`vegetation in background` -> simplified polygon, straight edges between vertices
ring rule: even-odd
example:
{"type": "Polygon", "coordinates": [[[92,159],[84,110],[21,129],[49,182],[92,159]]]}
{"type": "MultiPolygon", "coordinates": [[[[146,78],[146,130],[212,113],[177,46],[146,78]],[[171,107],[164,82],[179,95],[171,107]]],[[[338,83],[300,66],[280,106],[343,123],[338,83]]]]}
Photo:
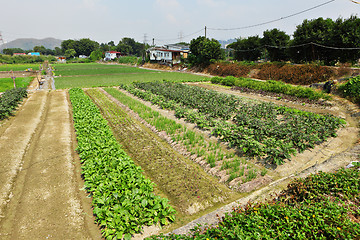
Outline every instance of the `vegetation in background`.
{"type": "Polygon", "coordinates": [[[127,239],[133,234],[139,232],[144,225],[162,224],[166,224],[174,219],[175,210],[169,205],[168,200],[153,194],[153,183],[149,180],[145,178],[140,167],[136,166],[127,154],[122,149],[113,135],[107,121],[103,119],[99,110],[89,97],[85,95],[81,89],[71,89],[69,92],[73,110],[74,125],[76,132],[78,143],[77,149],[82,163],[82,175],[84,179],[86,190],[91,193],[96,221],[102,229],[103,236],[107,239],[122,239],[124,235],[127,239]]]}
{"type": "Polygon", "coordinates": [[[189,63],[194,66],[200,65],[201,66],[207,66],[211,61],[215,61],[223,58],[223,53],[221,50],[221,45],[217,40],[213,39],[209,39],[205,37],[201,36],[197,38],[190,41],[190,49],[191,53],[188,58],[189,63]]]}
{"type": "Polygon", "coordinates": [[[290,60],[297,63],[320,61],[326,64],[334,65],[338,61],[355,63],[359,57],[360,49],[355,49],[360,47],[360,34],[358,30],[360,26],[360,19],[356,16],[352,16],[347,19],[338,18],[337,20],[319,18],[310,20],[304,20],[302,24],[297,26],[293,34],[293,38],[291,41],[289,36],[283,32],[276,29],[268,30],[264,31],[263,38],[256,36],[252,36],[245,38],[241,38],[227,47],[235,50],[234,56],[237,61],[247,60],[254,61],[260,59],[274,61],[286,61],[290,60]],[[331,47],[338,48],[355,48],[351,50],[335,49],[331,49],[331,47]],[[329,48],[322,46],[328,46],[329,48]]]}
{"type": "Polygon", "coordinates": [[[7,117],[11,115],[18,105],[23,99],[27,97],[27,93],[26,88],[13,88],[15,89],[8,90],[3,93],[0,98],[0,120],[2,120],[7,117]]]}
{"type": "Polygon", "coordinates": [[[12,56],[3,54],[0,54],[0,63],[9,64],[18,64],[37,63],[41,63],[47,60],[47,61],[51,62],[56,61],[56,58],[53,56],[39,56],[21,55],[16,55],[12,56]]]}
{"type": "Polygon", "coordinates": [[[221,218],[216,226],[199,225],[193,229],[189,235],[178,235],[174,234],[153,236],[146,239],[180,239],[184,240],[197,239],[300,239],[357,239],[360,235],[360,212],[359,207],[360,187],[359,182],[360,172],[356,167],[351,169],[341,169],[334,173],[327,173],[321,172],[311,175],[307,178],[294,180],[280,195],[269,201],[257,203],[249,203],[244,206],[238,206],[221,218]]]}
{"type": "Polygon", "coordinates": [[[123,56],[118,59],[118,62],[122,64],[139,65],[141,64],[142,59],[138,57],[132,56],[123,56]]]}

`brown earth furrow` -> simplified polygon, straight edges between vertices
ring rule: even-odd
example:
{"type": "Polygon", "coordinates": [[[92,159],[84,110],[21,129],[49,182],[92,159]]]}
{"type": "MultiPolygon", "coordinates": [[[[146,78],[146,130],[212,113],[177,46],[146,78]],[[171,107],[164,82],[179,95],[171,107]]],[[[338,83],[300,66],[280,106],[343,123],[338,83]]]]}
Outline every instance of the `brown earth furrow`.
{"type": "Polygon", "coordinates": [[[11,201],[8,203],[4,212],[4,218],[0,223],[0,239],[101,239],[100,233],[89,229],[89,225],[85,219],[89,213],[83,210],[82,203],[81,193],[79,189],[78,177],[75,176],[77,165],[74,164],[72,138],[72,131],[69,106],[65,91],[53,91],[46,94],[48,99],[46,104],[41,122],[35,131],[30,144],[23,158],[23,166],[17,177],[13,185],[11,201]]]}
{"type": "Polygon", "coordinates": [[[26,108],[22,108],[17,114],[15,118],[11,119],[9,125],[0,137],[0,190],[0,218],[3,215],[2,210],[7,203],[14,179],[21,168],[23,156],[34,132],[39,123],[45,106],[47,93],[45,92],[36,92],[26,100],[26,108]]]}

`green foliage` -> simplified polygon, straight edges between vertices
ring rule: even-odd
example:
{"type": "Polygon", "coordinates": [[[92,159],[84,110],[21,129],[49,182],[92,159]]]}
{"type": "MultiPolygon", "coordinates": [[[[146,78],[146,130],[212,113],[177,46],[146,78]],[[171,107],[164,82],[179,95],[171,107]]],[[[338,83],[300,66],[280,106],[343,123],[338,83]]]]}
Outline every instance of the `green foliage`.
{"type": "Polygon", "coordinates": [[[289,44],[290,36],[286,34],[286,33],[275,28],[271,30],[267,30],[263,32],[263,37],[261,40],[261,44],[264,46],[268,53],[269,60],[272,61],[284,61],[289,59],[287,58],[289,58],[287,53],[286,48],[289,44]]]}
{"type": "Polygon", "coordinates": [[[87,38],[82,38],[84,39],[77,40],[73,40],[71,39],[62,41],[61,45],[61,49],[64,53],[67,58],[69,58],[75,56],[83,55],[88,56],[94,51],[98,49],[99,49],[100,44],[95,41],[91,40],[87,38]]]}
{"type": "Polygon", "coordinates": [[[353,78],[352,78],[347,82],[338,86],[338,90],[340,91],[341,95],[348,98],[354,102],[360,104],[360,76],[358,76],[353,78]]]}
{"type": "Polygon", "coordinates": [[[215,77],[211,79],[212,83],[220,84],[228,86],[234,86],[242,88],[247,88],[257,90],[261,90],[265,92],[271,92],[284,94],[301,98],[306,98],[312,100],[316,100],[323,99],[327,100],[331,99],[330,95],[324,93],[313,89],[308,87],[296,86],[278,81],[271,80],[265,81],[259,81],[247,78],[239,78],[235,79],[234,77],[228,77],[220,79],[219,77],[215,77]]]}
{"type": "Polygon", "coordinates": [[[174,234],[153,236],[147,239],[265,239],[357,239],[360,235],[360,225],[358,222],[360,215],[358,198],[360,197],[359,192],[359,171],[356,169],[349,169],[345,170],[341,169],[338,173],[321,173],[312,175],[304,179],[295,180],[293,183],[289,184],[288,188],[279,196],[269,201],[254,204],[252,203],[234,208],[232,212],[226,214],[221,218],[216,226],[203,226],[199,225],[193,229],[189,235],[178,235],[174,234]]]}
{"type": "MultiPolygon", "coordinates": [[[[336,130],[344,124],[344,120],[328,115],[320,115],[312,113],[275,105],[270,103],[253,103],[242,101],[232,95],[227,95],[197,87],[186,85],[167,82],[145,82],[121,87],[138,97],[158,105],[162,108],[170,109],[175,111],[175,116],[179,118],[185,118],[186,121],[194,123],[201,129],[211,130],[213,135],[217,136],[221,140],[228,143],[230,147],[234,147],[238,149],[247,156],[262,158],[269,163],[276,165],[282,164],[285,159],[290,159],[297,151],[301,152],[308,148],[312,148],[317,144],[328,139],[327,138],[336,136],[336,130]]],[[[227,79],[230,83],[233,78],[227,79]]],[[[214,161],[207,160],[210,164],[214,161]]]]}
{"type": "Polygon", "coordinates": [[[96,61],[101,60],[104,56],[104,52],[103,54],[102,50],[98,49],[96,50],[91,52],[90,57],[89,57],[91,61],[96,61]]]}
{"type": "Polygon", "coordinates": [[[223,58],[223,54],[221,50],[221,45],[217,40],[213,39],[209,39],[202,36],[195,39],[193,39],[190,44],[190,49],[191,53],[188,58],[189,63],[193,65],[200,65],[204,66],[208,65],[212,62],[210,61],[215,61],[223,58]]]}
{"type": "Polygon", "coordinates": [[[125,236],[139,232],[144,225],[160,224],[164,225],[174,220],[175,210],[168,204],[168,200],[154,195],[153,190],[153,184],[150,180],[145,178],[140,167],[136,166],[127,154],[123,151],[113,135],[108,125],[107,121],[103,119],[99,110],[89,97],[85,95],[81,89],[71,89],[69,92],[73,110],[74,126],[77,134],[78,146],[77,150],[82,162],[82,173],[85,183],[86,190],[91,193],[96,221],[102,229],[103,236],[107,239],[120,239],[126,234],[125,236]]]}
{"type": "Polygon", "coordinates": [[[0,120],[2,120],[7,117],[11,115],[18,105],[23,99],[27,97],[27,93],[26,88],[16,88],[14,89],[8,90],[3,93],[0,98],[0,120]]]}
{"type": "Polygon", "coordinates": [[[76,53],[77,52],[73,49],[69,49],[65,50],[65,54],[64,52],[66,58],[68,59],[71,58],[75,57],[76,53]]]}
{"type": "MultiPolygon", "coordinates": [[[[9,90],[14,88],[13,80],[10,78],[0,78],[0,92],[5,92],[3,91],[9,90]]],[[[17,88],[26,88],[29,84],[32,81],[33,77],[24,77],[22,78],[17,78],[15,79],[15,83],[17,88]]]]}
{"type": "Polygon", "coordinates": [[[234,49],[234,58],[239,61],[247,60],[248,61],[255,61],[260,59],[262,47],[261,49],[261,38],[257,36],[252,36],[247,38],[241,39],[243,38],[237,39],[237,41],[236,42],[229,44],[228,48],[230,48],[234,49]]]}
{"type": "Polygon", "coordinates": [[[138,64],[139,59],[138,57],[130,56],[121,56],[120,58],[119,56],[118,62],[124,64],[129,64],[133,65],[138,64]]]}
{"type": "Polygon", "coordinates": [[[39,56],[21,55],[16,55],[12,56],[0,54],[0,63],[11,64],[26,64],[37,63],[41,63],[47,60],[47,61],[51,62],[56,61],[56,58],[52,56],[39,56]]]}

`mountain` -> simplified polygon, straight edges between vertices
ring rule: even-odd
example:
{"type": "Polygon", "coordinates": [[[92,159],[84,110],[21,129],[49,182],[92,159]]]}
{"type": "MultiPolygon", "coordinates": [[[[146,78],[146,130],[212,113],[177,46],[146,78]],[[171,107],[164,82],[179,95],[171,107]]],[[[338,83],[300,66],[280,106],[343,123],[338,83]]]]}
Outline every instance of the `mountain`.
{"type": "Polygon", "coordinates": [[[38,39],[30,38],[20,38],[22,39],[17,39],[9,42],[2,45],[0,45],[0,52],[2,49],[9,48],[20,48],[24,50],[30,50],[34,48],[36,46],[43,46],[48,49],[55,49],[55,47],[60,47],[61,45],[62,40],[53,38],[38,39]]]}

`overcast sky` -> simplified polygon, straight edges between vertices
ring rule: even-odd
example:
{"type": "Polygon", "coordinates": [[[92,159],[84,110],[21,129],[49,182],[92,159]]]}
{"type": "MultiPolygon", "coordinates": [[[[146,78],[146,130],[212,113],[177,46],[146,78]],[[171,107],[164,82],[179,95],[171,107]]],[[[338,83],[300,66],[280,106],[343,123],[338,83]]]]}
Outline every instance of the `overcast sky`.
{"type": "Polygon", "coordinates": [[[348,0],[336,0],[323,6],[290,18],[257,27],[228,31],[213,30],[210,28],[238,28],[278,19],[301,11],[329,1],[328,0],[260,0],[255,1],[245,0],[0,0],[0,30],[6,42],[19,38],[41,38],[52,37],[65,40],[72,39],[88,38],[100,42],[108,42],[112,40],[117,44],[122,37],[130,37],[143,43],[145,33],[148,44],[155,38],[156,45],[179,42],[179,36],[184,36],[181,40],[188,42],[192,39],[204,34],[204,27],[208,26],[207,36],[221,40],[257,35],[262,36],[263,30],[277,28],[290,34],[294,32],[297,25],[301,24],[304,19],[312,19],[320,17],[336,19],[340,17],[347,18],[354,14],[360,17],[360,4],[356,4],[348,0]]]}

